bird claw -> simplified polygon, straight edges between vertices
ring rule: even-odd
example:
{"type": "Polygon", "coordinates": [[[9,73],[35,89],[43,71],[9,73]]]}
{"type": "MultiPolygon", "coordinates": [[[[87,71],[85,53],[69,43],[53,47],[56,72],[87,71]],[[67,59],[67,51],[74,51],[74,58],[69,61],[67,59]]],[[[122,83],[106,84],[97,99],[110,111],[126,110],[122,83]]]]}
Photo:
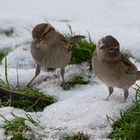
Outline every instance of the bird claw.
{"type": "Polygon", "coordinates": [[[109,101],[108,97],[107,99],[106,97],[105,101],[109,101]]]}
{"type": "Polygon", "coordinates": [[[70,85],[62,82],[61,87],[65,90],[69,90],[70,89],[70,85]]]}
{"type": "Polygon", "coordinates": [[[49,79],[53,79],[49,76],[46,76],[44,79],[44,81],[47,81],[49,79]]]}

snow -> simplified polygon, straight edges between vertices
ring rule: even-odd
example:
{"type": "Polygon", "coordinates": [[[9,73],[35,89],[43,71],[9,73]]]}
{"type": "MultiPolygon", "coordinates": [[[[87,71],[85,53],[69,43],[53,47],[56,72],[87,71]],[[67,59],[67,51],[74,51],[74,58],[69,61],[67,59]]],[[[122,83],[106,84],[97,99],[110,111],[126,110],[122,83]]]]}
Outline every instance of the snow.
{"type": "MultiPolygon", "coordinates": [[[[140,54],[139,56],[140,48],[139,46],[140,42],[140,4],[139,0],[132,1],[130,0],[81,0],[73,0],[69,1],[61,0],[29,0],[31,1],[26,0],[22,1],[14,0],[10,1],[6,0],[0,0],[0,29],[13,28],[15,33],[10,37],[6,37],[0,34],[0,49],[11,51],[8,55],[8,75],[10,80],[13,85],[16,85],[17,79],[17,65],[19,69],[20,86],[25,86],[34,74],[35,68],[35,62],[31,56],[29,47],[31,39],[31,31],[34,26],[39,23],[48,21],[57,29],[61,32],[69,31],[67,24],[71,25],[73,31],[87,36],[89,32],[93,41],[97,42],[102,36],[110,34],[117,38],[121,45],[121,49],[129,49],[136,58],[136,61],[132,60],[140,70],[140,54]]],[[[45,108],[43,112],[36,112],[30,113],[34,118],[38,118],[41,122],[39,127],[33,129],[40,134],[37,134],[37,140],[41,139],[44,140],[57,140],[61,137],[67,134],[71,134],[77,132],[83,132],[91,136],[91,140],[101,140],[106,139],[107,134],[112,130],[107,120],[106,114],[114,119],[119,117],[119,112],[128,108],[131,104],[134,97],[134,89],[130,87],[130,94],[126,103],[123,102],[123,93],[120,89],[116,89],[108,102],[104,100],[108,94],[107,87],[93,75],[90,79],[92,81],[87,85],[78,85],[65,92],[60,86],[60,71],[58,68],[53,72],[48,72],[44,68],[34,82],[33,86],[38,88],[46,94],[52,95],[59,101],[45,108]],[[43,78],[47,75],[51,77],[51,79],[47,81],[43,81],[43,78]]],[[[67,65],[65,76],[66,82],[76,75],[83,75],[87,80],[90,75],[87,63],[83,63],[82,65],[67,65]]],[[[0,111],[5,117],[12,118],[11,112],[13,112],[20,116],[24,116],[25,111],[11,107],[2,107],[0,111]]],[[[4,134],[3,123],[0,119],[0,139],[2,140],[4,134]]],[[[0,64],[0,77],[4,79],[4,60],[1,66],[0,64]]]]}

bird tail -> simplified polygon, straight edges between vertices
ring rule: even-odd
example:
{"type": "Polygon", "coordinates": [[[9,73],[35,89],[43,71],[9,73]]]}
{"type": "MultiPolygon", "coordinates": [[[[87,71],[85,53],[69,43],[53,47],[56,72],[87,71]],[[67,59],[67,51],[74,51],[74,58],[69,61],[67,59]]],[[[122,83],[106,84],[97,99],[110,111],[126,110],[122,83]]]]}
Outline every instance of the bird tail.
{"type": "Polygon", "coordinates": [[[140,71],[137,71],[137,77],[138,75],[137,80],[140,80],[140,71]]]}
{"type": "Polygon", "coordinates": [[[85,36],[81,35],[75,35],[75,36],[70,38],[69,42],[72,46],[73,45],[79,42],[80,40],[85,38],[85,36]]]}

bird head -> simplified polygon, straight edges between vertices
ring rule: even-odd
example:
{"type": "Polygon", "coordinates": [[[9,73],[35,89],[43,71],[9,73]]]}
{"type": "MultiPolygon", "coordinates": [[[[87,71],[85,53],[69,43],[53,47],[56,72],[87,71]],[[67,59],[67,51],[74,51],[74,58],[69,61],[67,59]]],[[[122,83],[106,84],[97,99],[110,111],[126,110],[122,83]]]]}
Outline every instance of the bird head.
{"type": "Polygon", "coordinates": [[[33,42],[35,44],[37,44],[33,46],[36,46],[38,48],[40,46],[41,48],[41,45],[37,45],[38,44],[40,43],[51,30],[55,30],[50,24],[46,23],[42,23],[37,25],[33,28],[32,32],[33,42]]]}
{"type": "Polygon", "coordinates": [[[120,55],[120,47],[119,43],[113,36],[109,35],[107,36],[106,36],[99,40],[97,44],[97,54],[98,54],[103,57],[113,57],[111,58],[116,57],[120,55]]]}

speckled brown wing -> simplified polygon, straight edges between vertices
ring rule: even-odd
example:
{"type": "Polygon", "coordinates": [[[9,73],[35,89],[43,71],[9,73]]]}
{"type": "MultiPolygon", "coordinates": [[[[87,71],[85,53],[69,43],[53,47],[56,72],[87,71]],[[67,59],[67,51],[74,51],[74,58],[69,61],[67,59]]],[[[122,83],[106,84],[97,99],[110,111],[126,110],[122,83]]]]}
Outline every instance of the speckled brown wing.
{"type": "Polygon", "coordinates": [[[61,33],[57,32],[56,34],[56,38],[55,41],[57,42],[54,42],[58,45],[56,46],[61,48],[59,49],[65,50],[66,53],[70,53],[68,52],[72,50],[71,49],[69,43],[69,42],[61,33]]]}
{"type": "Polygon", "coordinates": [[[68,41],[66,39],[61,33],[57,32],[57,36],[58,40],[62,41],[66,43],[68,43],[68,41]]]}
{"type": "Polygon", "coordinates": [[[124,57],[122,53],[121,55],[121,65],[127,74],[137,74],[137,69],[135,65],[127,58],[125,56],[124,57]]]}

